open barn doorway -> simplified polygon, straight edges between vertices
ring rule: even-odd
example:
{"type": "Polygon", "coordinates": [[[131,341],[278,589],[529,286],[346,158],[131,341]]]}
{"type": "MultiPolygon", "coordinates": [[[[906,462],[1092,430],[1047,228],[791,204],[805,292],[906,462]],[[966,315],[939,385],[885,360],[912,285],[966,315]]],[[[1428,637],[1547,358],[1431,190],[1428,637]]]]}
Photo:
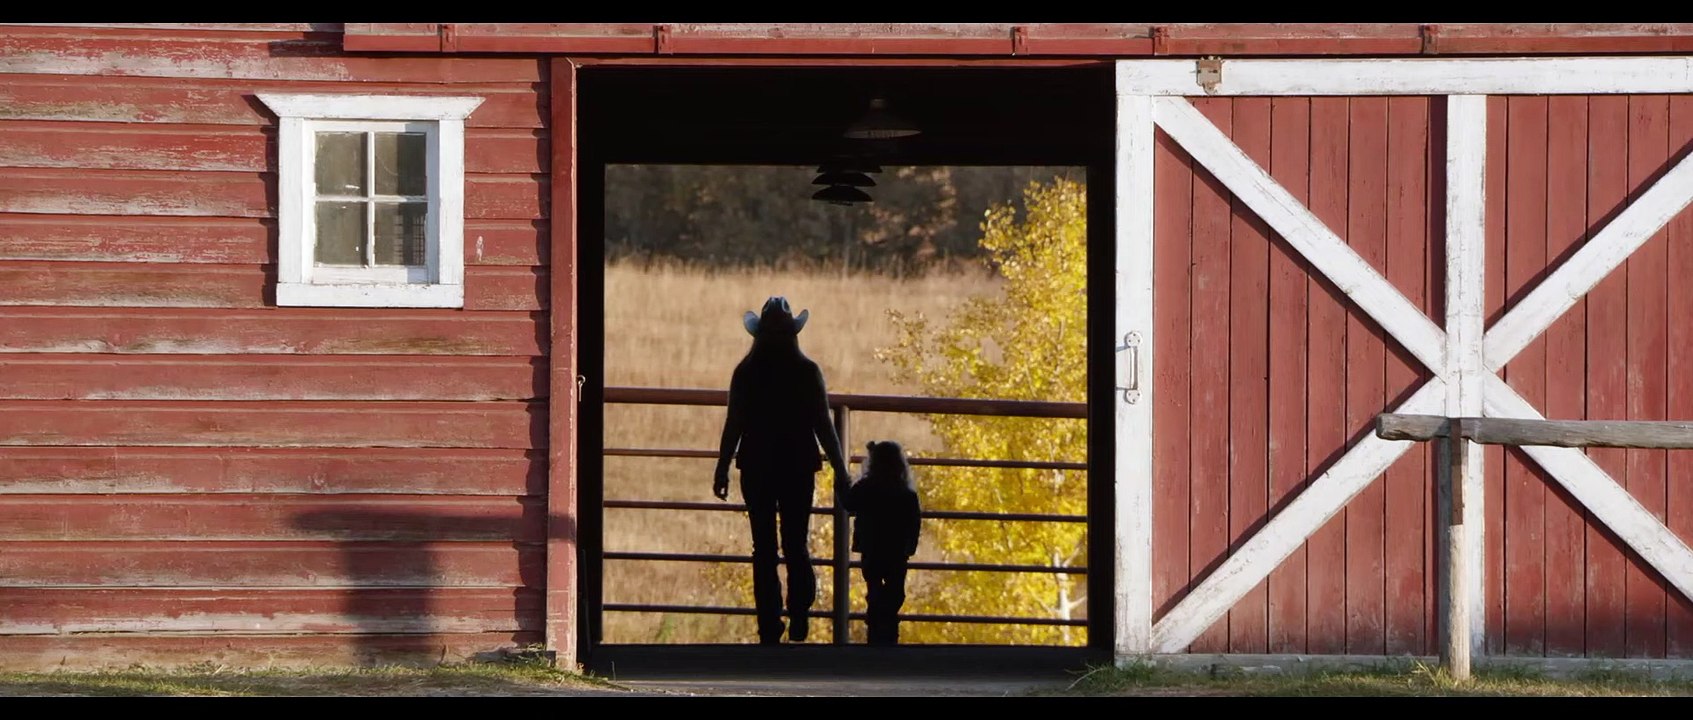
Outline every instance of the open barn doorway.
{"type": "MultiPolygon", "coordinates": [[[[709,495],[728,372],[749,344],[738,316],[779,293],[814,315],[800,346],[824,367],[848,455],[863,456],[867,439],[900,439],[919,457],[960,459],[917,466],[919,485],[975,489],[926,493],[925,541],[908,584],[900,650],[976,654],[1022,649],[1067,662],[1109,659],[1112,637],[1110,404],[1111,371],[1113,94],[1109,71],[1098,67],[1027,69],[853,68],[640,68],[588,66],[578,79],[580,370],[584,380],[579,446],[584,658],[594,667],[755,644],[747,520],[734,490],[726,503],[709,495]],[[980,222],[991,205],[1006,207],[1011,222],[1027,222],[1031,203],[1062,207],[1065,193],[1080,199],[1082,330],[1048,336],[1083,359],[1079,376],[1065,381],[1079,392],[1008,393],[921,380],[898,369],[923,353],[900,345],[900,326],[885,311],[925,312],[932,340],[972,295],[1010,307],[980,222]],[[819,172],[844,160],[873,177],[869,202],[812,201],[819,172]],[[877,99],[920,134],[891,140],[854,141],[841,135],[877,99]],[[1025,437],[1032,433],[1069,436],[1071,457],[1025,437]],[[968,397],[977,403],[949,406],[915,397],[968,397]],[[982,487],[1004,481],[1022,500],[982,487]],[[986,599],[1042,595],[1024,604],[986,599]],[[947,533],[943,522],[979,529],[947,533]]],[[[810,542],[819,586],[807,645],[833,662],[863,640],[864,597],[859,570],[848,566],[831,472],[818,472],[810,542]]],[[[988,347],[996,362],[1018,349],[988,347]]]]}

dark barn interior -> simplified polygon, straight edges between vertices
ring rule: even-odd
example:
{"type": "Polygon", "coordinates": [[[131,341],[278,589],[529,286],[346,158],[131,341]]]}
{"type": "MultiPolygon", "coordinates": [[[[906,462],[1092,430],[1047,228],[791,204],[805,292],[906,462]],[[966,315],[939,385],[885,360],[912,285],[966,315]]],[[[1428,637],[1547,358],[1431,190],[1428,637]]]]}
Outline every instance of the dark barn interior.
{"type": "MultiPolygon", "coordinates": [[[[1065,165],[1086,167],[1089,192],[1089,462],[1093,477],[1108,477],[1112,462],[1110,404],[1112,357],[1114,95],[1110,65],[1091,64],[1044,67],[786,67],[734,66],[686,69],[592,65],[579,70],[577,96],[580,230],[578,317],[581,348],[604,347],[603,181],[606,164],[817,165],[844,153],[858,153],[881,165],[1065,165]],[[841,134],[878,97],[885,98],[889,110],[923,128],[920,135],[889,141],[848,140],[841,134]]],[[[599,670],[700,672],[723,668],[895,672],[911,669],[981,672],[1009,666],[1074,667],[1111,658],[1112,500],[1109,481],[1089,484],[1089,644],[1085,648],[957,646],[874,648],[834,645],[786,647],[774,655],[756,647],[610,645],[601,643],[602,448],[604,357],[584,352],[579,360],[585,382],[580,425],[583,655],[588,666],[599,670]]]]}

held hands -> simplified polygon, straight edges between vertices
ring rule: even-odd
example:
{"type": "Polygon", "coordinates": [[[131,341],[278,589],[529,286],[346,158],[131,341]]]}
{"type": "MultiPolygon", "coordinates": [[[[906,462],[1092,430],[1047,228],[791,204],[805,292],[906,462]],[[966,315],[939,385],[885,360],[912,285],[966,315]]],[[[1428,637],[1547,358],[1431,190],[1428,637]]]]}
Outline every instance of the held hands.
{"type": "Polygon", "coordinates": [[[729,487],[729,475],[726,468],[718,468],[715,473],[712,491],[715,496],[721,500],[727,500],[729,487]]]}
{"type": "Polygon", "coordinates": [[[832,470],[833,470],[835,477],[842,481],[851,484],[851,476],[845,464],[833,464],[832,470]]]}

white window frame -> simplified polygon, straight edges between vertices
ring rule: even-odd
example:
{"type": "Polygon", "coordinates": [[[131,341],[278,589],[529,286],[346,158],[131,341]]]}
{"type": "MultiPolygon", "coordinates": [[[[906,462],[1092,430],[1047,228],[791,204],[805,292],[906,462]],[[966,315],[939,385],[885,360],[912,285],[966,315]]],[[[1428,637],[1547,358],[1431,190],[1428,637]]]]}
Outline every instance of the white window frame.
{"type": "MultiPolygon", "coordinates": [[[[479,97],[355,96],[259,93],[256,97],[279,116],[279,251],[276,302],[281,306],[463,308],[464,119],[484,101],[479,97]],[[318,132],[423,132],[427,139],[427,204],[425,265],[410,267],[319,267],[314,261],[316,232],[315,137],[318,132]]],[[[378,198],[371,187],[365,202],[378,198]]],[[[374,222],[373,214],[367,212],[367,223],[374,222]]]]}

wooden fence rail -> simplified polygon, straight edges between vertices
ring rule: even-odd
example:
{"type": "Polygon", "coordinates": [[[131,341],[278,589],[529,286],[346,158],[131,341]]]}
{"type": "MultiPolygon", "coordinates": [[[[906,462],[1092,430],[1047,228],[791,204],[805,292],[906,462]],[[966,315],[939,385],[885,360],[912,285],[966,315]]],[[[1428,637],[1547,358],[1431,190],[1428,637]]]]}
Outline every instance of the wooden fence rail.
{"type": "Polygon", "coordinates": [[[1453,479],[1463,477],[1467,443],[1512,446],[1603,447],[1658,449],[1693,449],[1693,421],[1583,421],[1474,417],[1454,417],[1389,413],[1378,415],[1374,434],[1386,440],[1439,441],[1441,459],[1436,488],[1449,511],[1446,522],[1441,525],[1441,547],[1446,548],[1442,570],[1444,586],[1440,616],[1441,664],[1454,679],[1467,680],[1470,675],[1470,589],[1468,585],[1470,557],[1462,549],[1465,530],[1463,520],[1463,483],[1453,479]]]}
{"type": "MultiPolygon", "coordinates": [[[[854,413],[866,412],[1062,419],[1086,419],[1087,403],[845,394],[829,393],[828,400],[836,430],[849,463],[863,463],[863,455],[852,455],[851,422],[854,413]]],[[[842,503],[848,478],[835,477],[835,501],[831,507],[814,507],[811,513],[830,517],[835,529],[832,558],[813,558],[814,565],[831,567],[835,589],[831,617],[835,644],[848,643],[848,623],[863,616],[850,610],[850,568],[858,565],[851,560],[849,520],[842,503]]],[[[629,387],[604,387],[605,403],[725,407],[729,393],[720,389],[629,387]]],[[[909,458],[912,465],[957,467],[1088,470],[1088,463],[1064,460],[1027,461],[971,458],[909,458]]],[[[938,562],[910,564],[913,569],[930,570],[1086,575],[1086,566],[1074,566],[938,562]]],[[[1001,513],[954,511],[925,511],[923,518],[946,520],[1014,522],[1087,523],[1087,516],[1032,513],[1001,513]]],[[[1087,626],[1087,620],[998,616],[924,615],[900,614],[901,621],[983,623],[1013,625],[1087,626]]],[[[602,500],[603,508],[702,511],[744,511],[744,505],[618,498],[602,500]]],[[[642,552],[606,552],[598,560],[751,563],[751,556],[642,552]]],[[[755,609],[668,605],[605,603],[600,610],[612,612],[669,612],[715,614],[753,614],[755,609]]],[[[605,456],[628,457],[717,458],[717,450],[676,448],[613,448],[602,449],[605,456]]]]}
{"type": "Polygon", "coordinates": [[[1461,421],[1462,438],[1478,443],[1493,445],[1524,445],[1570,447],[1609,447],[1659,449],[1693,449],[1693,421],[1592,421],[1532,420],[1513,418],[1451,418],[1429,415],[1382,414],[1378,417],[1376,434],[1383,439],[1419,441],[1452,437],[1454,420],[1461,421]]]}

